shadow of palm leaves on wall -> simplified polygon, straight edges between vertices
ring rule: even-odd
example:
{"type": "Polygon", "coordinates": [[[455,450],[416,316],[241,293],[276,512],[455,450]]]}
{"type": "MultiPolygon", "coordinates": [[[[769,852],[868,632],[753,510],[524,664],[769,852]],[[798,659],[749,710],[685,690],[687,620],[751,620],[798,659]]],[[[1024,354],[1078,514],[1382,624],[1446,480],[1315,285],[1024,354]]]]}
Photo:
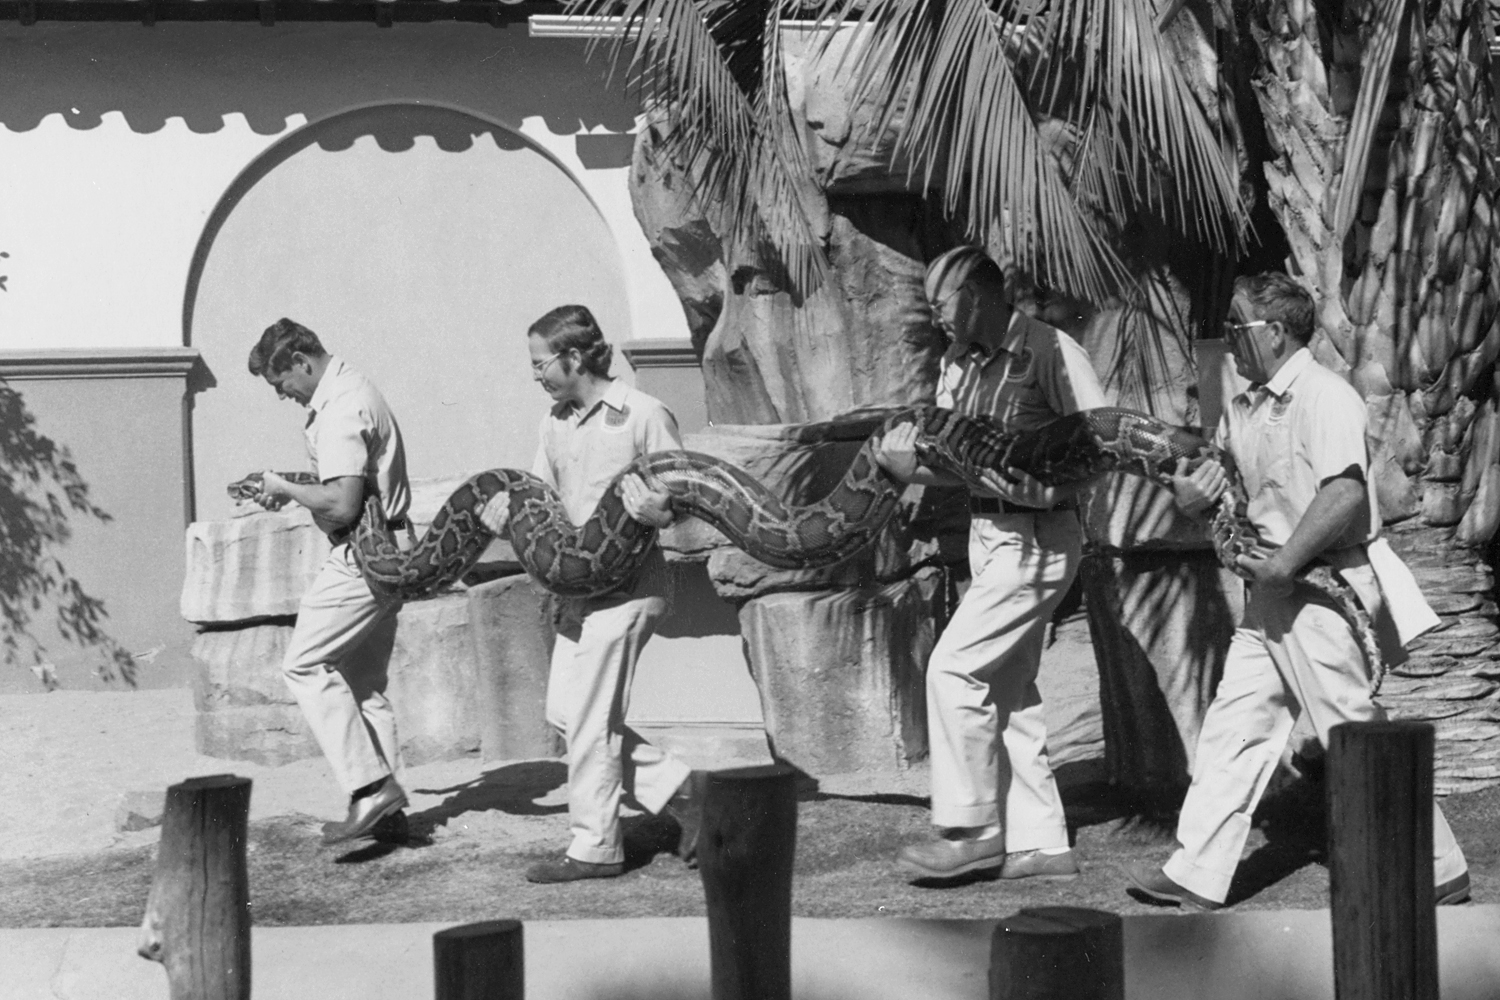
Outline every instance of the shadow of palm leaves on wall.
{"type": "MultiPolygon", "coordinates": [[[[103,628],[107,613],[103,601],[89,594],[78,580],[70,574],[56,552],[73,536],[69,517],[84,516],[108,523],[113,518],[89,500],[89,490],[66,449],[38,432],[20,394],[0,380],[0,620],[0,654],[9,665],[25,661],[42,666],[43,646],[31,631],[49,604],[54,607],[57,632],[66,640],[106,654],[98,669],[103,679],[112,680],[118,676],[135,685],[135,661],[103,628]]],[[[50,688],[55,684],[47,671],[41,675],[50,688]]]]}

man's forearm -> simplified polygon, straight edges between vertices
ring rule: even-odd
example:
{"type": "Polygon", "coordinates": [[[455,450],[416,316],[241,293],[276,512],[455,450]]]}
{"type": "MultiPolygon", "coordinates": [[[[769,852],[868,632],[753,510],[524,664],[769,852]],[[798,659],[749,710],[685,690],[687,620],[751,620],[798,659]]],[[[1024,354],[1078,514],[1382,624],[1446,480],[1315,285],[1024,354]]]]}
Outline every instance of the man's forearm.
{"type": "Polygon", "coordinates": [[[327,483],[311,484],[288,483],[285,492],[291,500],[308,509],[319,526],[326,531],[344,527],[356,521],[361,513],[358,501],[350,504],[350,491],[341,484],[341,480],[335,480],[327,483]]]}
{"type": "Polygon", "coordinates": [[[1366,498],[1366,487],[1364,483],[1347,477],[1340,477],[1329,482],[1318,491],[1307,510],[1278,554],[1295,573],[1342,537],[1364,505],[1366,498]]]}
{"type": "Polygon", "coordinates": [[[918,466],[906,482],[922,486],[955,487],[967,485],[963,479],[949,472],[933,469],[928,466],[918,466]]]}

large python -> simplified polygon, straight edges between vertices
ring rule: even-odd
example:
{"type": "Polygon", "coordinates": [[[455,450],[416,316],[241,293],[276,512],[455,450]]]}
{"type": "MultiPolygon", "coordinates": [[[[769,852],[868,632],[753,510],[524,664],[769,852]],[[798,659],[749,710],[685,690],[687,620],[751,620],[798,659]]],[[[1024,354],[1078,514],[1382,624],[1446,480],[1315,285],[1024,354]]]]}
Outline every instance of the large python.
{"type": "MultiPolygon", "coordinates": [[[[581,526],[570,522],[555,491],[530,473],[496,468],[470,477],[441,506],[424,536],[404,552],[387,526],[378,498],[370,497],[353,537],[353,554],[373,592],[406,600],[429,595],[468,573],[495,536],[479,519],[491,499],[507,493],[508,533],[519,562],[543,587],[563,596],[593,596],[619,589],[632,579],[654,542],[656,530],[628,516],[620,494],[620,480],[633,472],[669,497],[674,514],[701,517],[750,555],[776,568],[805,569],[839,564],[871,543],[896,509],[904,487],[874,460],[882,436],[908,423],[918,426],[917,453],[923,464],[948,471],[980,489],[979,470],[1020,468],[1050,487],[1077,483],[1111,471],[1130,473],[1166,486],[1182,458],[1192,467],[1213,456],[1224,464],[1231,483],[1212,516],[1211,532],[1219,561],[1234,570],[1237,556],[1257,551],[1262,541],[1247,515],[1247,497],[1230,460],[1198,435],[1129,409],[1099,408],[1064,417],[1039,430],[1008,434],[989,422],[928,405],[895,412],[866,442],[839,483],[822,500],[803,506],[789,506],[742,469],[712,456],[688,451],[657,452],[638,458],[612,481],[591,516],[581,526]]],[[[1370,617],[1349,587],[1326,565],[1314,562],[1296,579],[1327,597],[1349,621],[1369,661],[1377,691],[1384,672],[1370,617]]],[[[229,486],[231,496],[245,500],[260,489],[256,473],[229,486]]]]}

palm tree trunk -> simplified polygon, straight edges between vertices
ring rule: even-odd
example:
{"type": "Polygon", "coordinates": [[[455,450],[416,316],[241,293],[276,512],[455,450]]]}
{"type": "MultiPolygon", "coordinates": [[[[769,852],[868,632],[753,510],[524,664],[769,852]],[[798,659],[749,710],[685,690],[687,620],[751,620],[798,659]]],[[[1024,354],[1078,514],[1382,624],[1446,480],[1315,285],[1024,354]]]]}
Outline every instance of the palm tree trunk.
{"type": "Polygon", "coordinates": [[[1394,669],[1379,698],[1396,717],[1432,721],[1438,729],[1437,785],[1443,791],[1500,783],[1500,641],[1490,547],[1500,516],[1500,421],[1494,359],[1500,352],[1500,272],[1491,267],[1500,145],[1488,55],[1489,21],[1482,0],[1390,4],[1375,0],[1348,0],[1320,36],[1316,9],[1306,0],[1277,0],[1258,9],[1248,27],[1262,56],[1253,82],[1275,155],[1265,166],[1272,206],[1291,243],[1293,263],[1318,303],[1320,327],[1313,346],[1319,360],[1344,373],[1367,400],[1373,483],[1392,543],[1413,569],[1444,625],[1414,646],[1412,660],[1394,669]],[[1353,93],[1376,90],[1364,74],[1379,72],[1382,44],[1394,56],[1390,92],[1381,114],[1358,114],[1353,93]],[[1361,142],[1370,150],[1368,158],[1348,154],[1361,142]],[[1361,186],[1356,200],[1346,188],[1361,186]]]}

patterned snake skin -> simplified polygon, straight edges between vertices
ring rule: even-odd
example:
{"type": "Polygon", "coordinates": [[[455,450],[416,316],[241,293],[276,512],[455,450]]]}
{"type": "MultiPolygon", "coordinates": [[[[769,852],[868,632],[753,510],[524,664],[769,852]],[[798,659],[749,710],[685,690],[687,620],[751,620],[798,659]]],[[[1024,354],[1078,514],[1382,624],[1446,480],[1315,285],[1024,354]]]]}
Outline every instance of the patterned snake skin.
{"type": "MultiPolygon", "coordinates": [[[[840,563],[871,543],[893,513],[904,488],[873,459],[883,435],[911,422],[919,427],[917,450],[923,464],[943,469],[982,489],[975,470],[1018,468],[1050,486],[1080,482],[1109,471],[1127,472],[1167,486],[1180,458],[1195,466],[1211,456],[1223,462],[1231,484],[1212,517],[1211,533],[1220,563],[1234,570],[1236,556],[1255,551],[1261,539],[1246,515],[1247,499],[1231,461],[1198,436],[1144,414],[1120,408],[1100,408],[1065,417],[1037,431],[1008,435],[987,422],[928,405],[894,413],[860,450],[839,484],[821,500],[801,507],[788,506],[742,469],[708,455],[685,451],[659,452],[640,457],[612,481],[592,515],[581,525],[571,524],[554,490],[529,473],[496,468],[470,477],[442,505],[425,535],[407,552],[399,547],[376,497],[370,497],[353,537],[353,554],[373,592],[408,599],[426,596],[456,581],[473,566],[495,536],[479,519],[490,499],[508,493],[509,537],[521,565],[547,589],[564,596],[594,596],[618,589],[630,581],[654,542],[656,529],[628,517],[620,493],[620,481],[629,473],[639,473],[650,487],[668,493],[674,514],[703,518],[751,556],[780,569],[810,569],[840,563]]],[[[1348,619],[1370,663],[1377,691],[1384,672],[1369,616],[1351,590],[1328,566],[1314,563],[1296,578],[1325,596],[1348,619]]],[[[230,496],[246,500],[259,491],[259,472],[230,485],[230,496]]],[[[294,481],[316,481],[307,473],[287,474],[294,481]]]]}

